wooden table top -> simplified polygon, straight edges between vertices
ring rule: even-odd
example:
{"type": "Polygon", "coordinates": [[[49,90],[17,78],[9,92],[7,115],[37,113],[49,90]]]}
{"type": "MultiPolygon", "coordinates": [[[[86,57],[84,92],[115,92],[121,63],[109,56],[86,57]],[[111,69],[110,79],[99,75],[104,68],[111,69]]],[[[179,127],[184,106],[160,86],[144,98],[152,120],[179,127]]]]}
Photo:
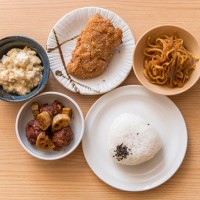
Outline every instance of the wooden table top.
{"type": "MultiPolygon", "coordinates": [[[[200,114],[199,110],[200,106],[200,81],[196,85],[188,91],[182,94],[176,96],[170,97],[180,109],[185,119],[188,128],[189,142],[186,156],[183,163],[175,175],[168,181],[159,187],[149,191],[141,192],[126,192],[115,189],[105,184],[91,171],[84,158],[81,145],[69,156],[63,159],[55,161],[45,161],[34,158],[22,149],[15,135],[15,119],[19,109],[24,103],[7,103],[0,100],[0,199],[6,200],[7,199],[19,200],[28,199],[40,200],[53,199],[107,199],[111,200],[124,199],[132,199],[136,200],[143,199],[200,199],[200,114]]],[[[53,25],[66,13],[74,9],[87,6],[97,6],[109,9],[115,12],[127,22],[133,31],[136,41],[146,31],[152,27],[163,24],[170,24],[179,25],[191,31],[200,42],[200,1],[196,0],[170,0],[166,1],[154,0],[106,0],[102,1],[94,0],[59,0],[55,1],[51,0],[0,0],[0,38],[15,34],[28,36],[35,39],[45,47],[49,33],[53,25]]],[[[64,93],[73,98],[80,106],[85,116],[91,106],[100,96],[82,96],[71,92],[67,90],[62,86],[51,76],[44,91],[56,91],[64,93]]],[[[133,72],[132,71],[122,85],[139,84],[133,72]]]]}

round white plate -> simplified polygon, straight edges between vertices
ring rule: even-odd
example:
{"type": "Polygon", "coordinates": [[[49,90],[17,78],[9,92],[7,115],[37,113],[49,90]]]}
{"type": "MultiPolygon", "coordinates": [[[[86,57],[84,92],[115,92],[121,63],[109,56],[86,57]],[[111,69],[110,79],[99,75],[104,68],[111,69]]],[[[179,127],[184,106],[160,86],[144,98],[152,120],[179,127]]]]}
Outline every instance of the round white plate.
{"type": "Polygon", "coordinates": [[[152,93],[143,87],[141,86],[126,86],[117,89],[101,97],[92,107],[86,116],[85,125],[85,132],[82,142],[83,150],[86,160],[90,167],[97,176],[106,183],[118,189],[129,191],[144,191],[158,186],[168,180],[177,170],[181,164],[185,155],[187,146],[187,129],[182,115],[174,103],[167,97],[152,93]],[[133,113],[141,117],[154,127],[159,131],[162,143],[162,148],[153,159],[137,166],[126,166],[115,163],[109,153],[108,148],[108,130],[113,118],[124,112],[133,113]]]}
{"type": "Polygon", "coordinates": [[[94,7],[87,7],[75,10],[67,14],[57,22],[50,33],[47,43],[47,51],[50,62],[50,67],[53,74],[58,81],[66,88],[74,92],[87,95],[92,95],[101,94],[109,91],[121,84],[125,79],[128,75],[132,68],[132,64],[133,50],[135,46],[135,41],[133,37],[132,33],[128,25],[117,15],[111,11],[102,8],[94,7]],[[66,64],[70,61],[72,53],[75,47],[77,37],[85,26],[90,17],[91,17],[97,13],[99,13],[105,18],[109,18],[112,22],[114,26],[122,29],[123,33],[122,43],[116,50],[107,68],[102,75],[92,79],[88,79],[84,80],[73,77],[68,74],[65,69],[66,64]]]}

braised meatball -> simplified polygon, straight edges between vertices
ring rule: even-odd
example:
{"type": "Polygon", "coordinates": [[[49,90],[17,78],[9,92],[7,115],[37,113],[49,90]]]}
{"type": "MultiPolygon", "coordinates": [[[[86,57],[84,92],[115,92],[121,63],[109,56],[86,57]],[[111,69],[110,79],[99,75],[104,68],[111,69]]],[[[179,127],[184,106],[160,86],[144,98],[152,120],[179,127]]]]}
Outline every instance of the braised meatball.
{"type": "Polygon", "coordinates": [[[53,118],[55,115],[63,113],[62,112],[62,110],[64,107],[59,101],[55,100],[51,105],[47,104],[45,104],[41,105],[40,109],[40,113],[45,111],[49,113],[49,115],[53,118]]]}
{"type": "Polygon", "coordinates": [[[54,132],[54,134],[52,140],[52,141],[54,144],[55,145],[54,150],[58,151],[64,146],[65,146],[69,145],[73,138],[73,133],[72,129],[68,126],[69,127],[66,127],[58,131],[54,132]]]}
{"type": "Polygon", "coordinates": [[[58,115],[56,114],[61,114],[62,113],[62,109],[64,108],[63,104],[56,100],[53,100],[55,101],[51,104],[53,111],[53,116],[58,115]]]}
{"type": "Polygon", "coordinates": [[[27,138],[31,144],[36,144],[36,140],[38,135],[43,132],[40,128],[39,126],[39,122],[36,120],[31,120],[31,121],[27,123],[26,128],[26,136],[27,138]]]}
{"type": "Polygon", "coordinates": [[[53,115],[54,111],[53,113],[53,107],[48,104],[44,104],[42,105],[41,105],[40,109],[40,113],[43,112],[48,112],[51,117],[55,116],[53,115]]]}

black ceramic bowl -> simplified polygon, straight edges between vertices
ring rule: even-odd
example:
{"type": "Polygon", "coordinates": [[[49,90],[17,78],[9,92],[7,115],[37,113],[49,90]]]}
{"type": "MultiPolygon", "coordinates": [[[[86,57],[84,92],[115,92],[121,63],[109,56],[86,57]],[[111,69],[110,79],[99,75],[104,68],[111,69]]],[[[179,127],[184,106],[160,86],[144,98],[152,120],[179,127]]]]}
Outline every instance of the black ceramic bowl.
{"type": "Polygon", "coordinates": [[[36,52],[38,57],[40,58],[42,62],[42,66],[44,67],[42,80],[40,81],[39,85],[31,90],[31,92],[26,95],[21,96],[16,94],[6,92],[3,88],[4,87],[0,86],[0,99],[5,101],[14,102],[18,102],[27,100],[31,98],[43,90],[48,80],[49,76],[50,66],[49,62],[48,57],[45,51],[41,45],[32,39],[27,37],[21,36],[10,36],[0,40],[0,60],[5,54],[6,56],[7,52],[13,48],[19,48],[23,49],[26,46],[30,48],[36,52]]]}

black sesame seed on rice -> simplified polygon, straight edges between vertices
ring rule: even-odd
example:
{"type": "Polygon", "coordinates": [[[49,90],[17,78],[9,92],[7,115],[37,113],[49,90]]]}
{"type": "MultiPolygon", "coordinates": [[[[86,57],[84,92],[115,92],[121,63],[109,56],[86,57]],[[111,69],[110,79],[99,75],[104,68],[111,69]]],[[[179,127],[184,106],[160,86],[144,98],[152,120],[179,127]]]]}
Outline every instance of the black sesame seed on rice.
{"type": "Polygon", "coordinates": [[[129,151],[131,151],[131,149],[128,149],[128,147],[122,143],[122,144],[116,146],[116,149],[114,150],[115,154],[113,157],[114,157],[119,161],[124,160],[122,159],[127,159],[127,157],[129,154],[133,154],[129,151]]]}

